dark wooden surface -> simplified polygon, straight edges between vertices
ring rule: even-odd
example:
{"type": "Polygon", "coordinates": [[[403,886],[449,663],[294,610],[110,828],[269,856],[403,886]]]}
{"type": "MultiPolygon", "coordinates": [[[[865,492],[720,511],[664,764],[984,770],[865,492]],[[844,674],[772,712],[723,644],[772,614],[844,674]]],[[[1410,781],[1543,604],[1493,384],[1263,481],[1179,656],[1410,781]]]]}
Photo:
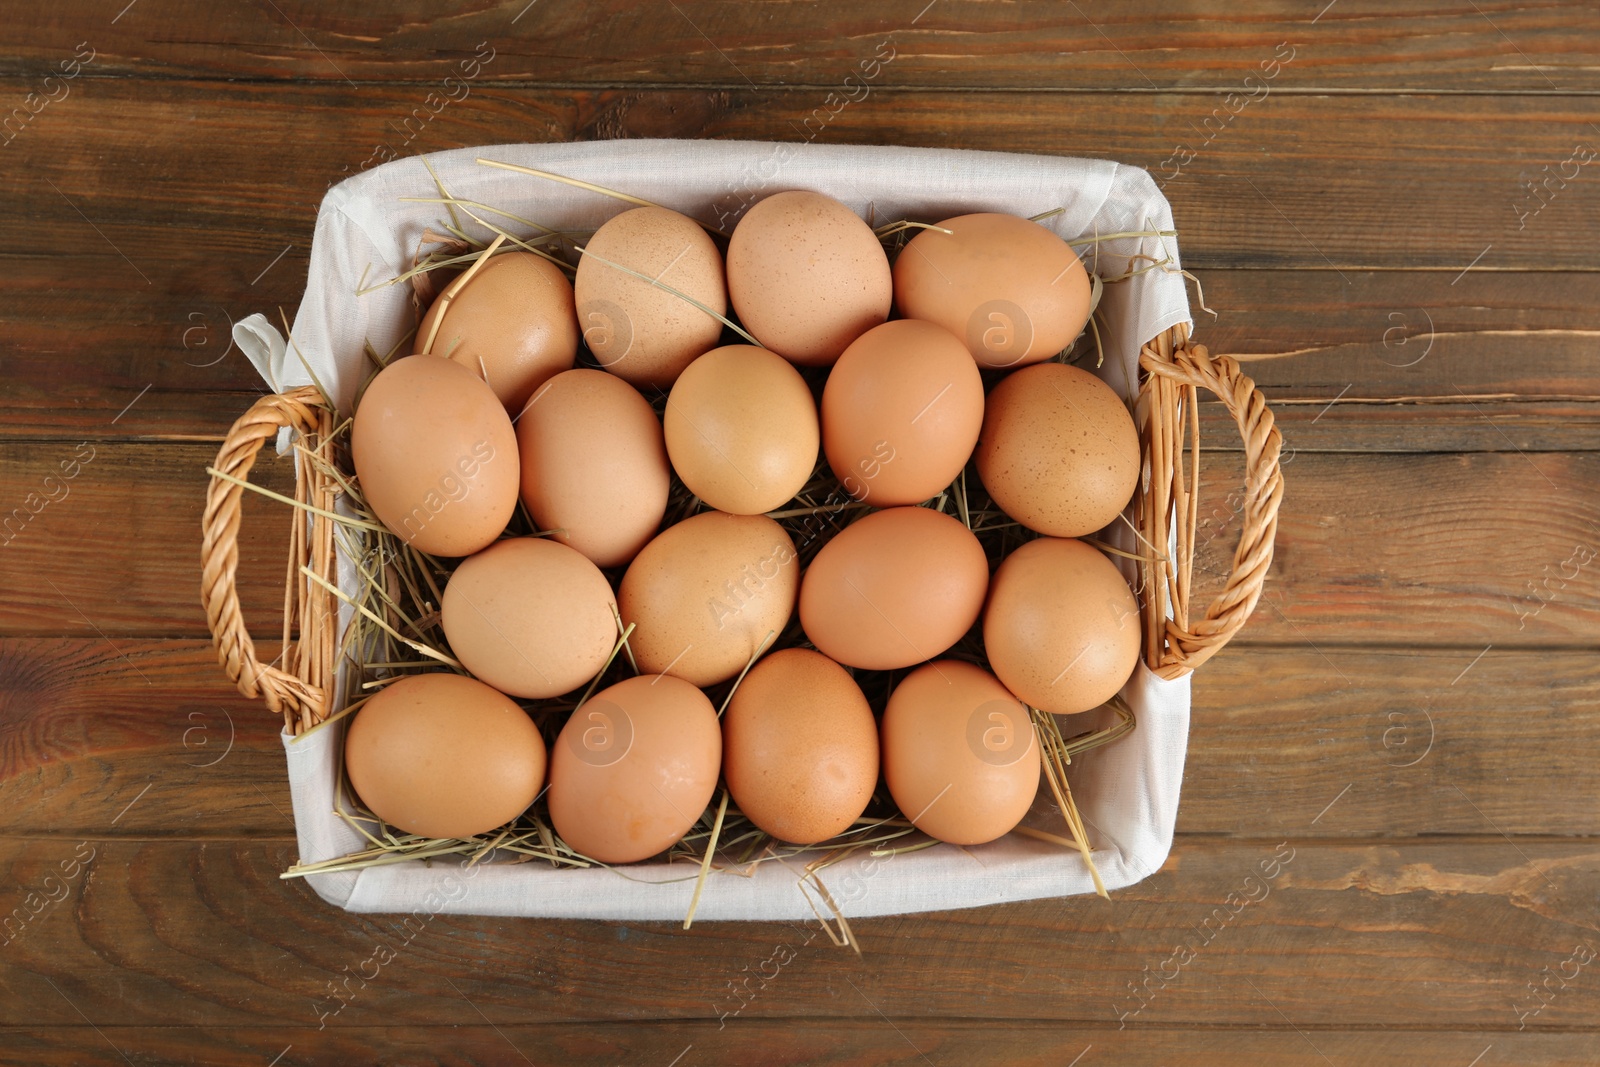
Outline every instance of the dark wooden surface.
{"type": "MultiPolygon", "coordinates": [[[[69,489],[0,548],[0,909],[37,912],[0,951],[0,1063],[55,1064],[629,1063],[1506,1065],[1600,1063],[1600,936],[1600,669],[1600,563],[1570,564],[1579,547],[1600,548],[1600,165],[1590,163],[1540,204],[1521,185],[1600,145],[1600,21],[1590,4],[1247,0],[1224,4],[973,2],[834,4],[723,1],[349,4],[4,3],[0,115],[18,106],[76,53],[95,57],[0,149],[10,209],[0,216],[0,510],[19,506],[64,459],[88,457],[69,489]],[[896,57],[817,137],[825,142],[941,145],[1118,158],[1160,177],[1215,318],[1198,313],[1202,340],[1251,361],[1286,431],[1288,492],[1268,594],[1242,637],[1199,673],[1178,840],[1166,868],[1108,901],[1077,899],[857,922],[864,957],[838,952],[807,924],[641,924],[435,918],[335,1016],[327,989],[393,934],[387,919],[338,913],[278,874],[295,856],[281,752],[270,715],[232,691],[214,664],[196,597],[203,465],[262,384],[225,339],[229,319],[298,302],[315,208],[324,189],[374,155],[513,141],[662,136],[794,139],[807,116],[886,40],[896,57]],[[1259,862],[1282,848],[1294,856],[1272,889],[1179,968],[1172,953],[1259,862]],[[399,121],[484,41],[495,52],[470,89],[408,142],[399,121]],[[1287,44],[1294,59],[1208,144],[1198,130],[1230,92],[1287,44]],[[737,1016],[729,989],[783,943],[796,956],[737,1016]],[[1179,145],[1197,152],[1173,177],[1179,145]]],[[[1236,532],[1225,500],[1242,467],[1224,418],[1207,409],[1201,572],[1220,583],[1236,532]]],[[[240,581],[255,632],[274,633],[286,516],[249,502],[240,581]]],[[[259,477],[284,489],[285,467],[266,461],[259,477]]]]}

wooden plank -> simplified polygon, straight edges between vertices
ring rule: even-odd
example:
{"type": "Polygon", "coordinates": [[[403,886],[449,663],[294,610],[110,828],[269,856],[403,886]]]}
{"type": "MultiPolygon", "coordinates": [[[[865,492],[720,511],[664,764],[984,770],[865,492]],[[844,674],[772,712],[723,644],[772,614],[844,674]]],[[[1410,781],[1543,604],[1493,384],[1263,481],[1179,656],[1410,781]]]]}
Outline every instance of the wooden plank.
{"type": "MultiPolygon", "coordinates": [[[[1212,271],[1200,275],[1215,320],[1196,307],[1197,339],[1215,352],[1248,361],[1247,371],[1266,393],[1286,438],[1295,450],[1397,451],[1592,451],[1600,448],[1600,380],[1592,354],[1600,329],[1600,275],[1593,273],[1358,272],[1212,271]]],[[[1237,434],[1218,405],[1207,405],[1202,436],[1208,447],[1237,448],[1237,434]]]]}
{"type": "MultiPolygon", "coordinates": [[[[1276,552],[1263,597],[1242,636],[1243,642],[1320,647],[1351,644],[1479,649],[1593,644],[1600,631],[1600,592],[1595,555],[1600,549],[1600,456],[1593,453],[1505,453],[1390,455],[1295,454],[1284,469],[1285,496],[1276,537],[1276,552]]],[[[1214,452],[1202,462],[1195,603],[1202,606],[1223,587],[1238,535],[1242,456],[1214,452]]]]}
{"type": "Polygon", "coordinates": [[[887,40],[893,59],[874,79],[882,84],[1146,90],[1152,87],[1234,90],[1287,40],[1300,52],[1273,87],[1525,91],[1589,88],[1596,55],[1594,14],[1581,5],[1514,3],[1438,5],[1425,13],[1398,12],[1376,0],[1346,0],[1329,10],[1291,0],[1255,0],[1230,6],[1226,16],[1201,4],[1178,8],[1149,1],[1075,10],[1044,0],[1027,0],[1000,8],[959,0],[888,7],[765,5],[756,10],[724,0],[686,0],[674,6],[589,1],[548,9],[511,2],[444,16],[423,4],[393,3],[337,12],[304,2],[254,7],[220,18],[202,5],[179,4],[119,15],[110,26],[105,12],[76,0],[31,21],[1,71],[43,76],[87,39],[96,53],[89,71],[106,74],[343,81],[442,80],[488,41],[495,56],[478,77],[550,84],[712,83],[744,87],[804,84],[850,92],[843,79],[887,40]]]}
{"type": "MultiPolygon", "coordinates": [[[[1590,270],[1600,229],[1596,184],[1574,153],[1594,139],[1592,100],[1582,96],[1481,96],[1281,95],[1257,104],[1205,139],[1213,99],[1182,94],[1071,94],[885,90],[832,116],[817,142],[916,145],[1094,157],[1109,153],[1165,181],[1190,268],[1222,267],[1590,270]],[[1541,179],[1545,168],[1569,173],[1536,196],[1518,182],[1541,179]],[[1389,131],[1382,147],[1371,145],[1374,129],[1389,131]]],[[[288,244],[304,247],[315,208],[327,186],[389,153],[400,154],[473,144],[627,137],[803,138],[821,96],[816,89],[622,91],[485,87],[434,115],[420,87],[101,80],[35,116],[8,147],[13,186],[31,209],[0,223],[7,246],[25,250],[50,241],[103,250],[106,242],[129,257],[120,269],[149,280],[149,290],[170,289],[205,271],[220,271],[244,288],[288,244]],[[190,165],[195,143],[206,144],[206,165],[190,165]]],[[[0,94],[23,95],[30,82],[0,78],[0,94]]],[[[281,263],[269,277],[290,277],[281,263]]]]}
{"type": "Polygon", "coordinates": [[[736,1021],[809,1017],[1037,1020],[1139,1030],[1185,1025],[1267,1027],[1517,1031],[1587,1029],[1600,1009],[1600,986],[1583,963],[1567,963],[1568,981],[1532,1016],[1529,989],[1597,939],[1594,894],[1600,882],[1600,850],[1595,843],[1484,839],[1475,842],[1182,844],[1162,872],[1104,902],[1093,897],[855,922],[865,957],[831,947],[813,924],[610,923],[437,916],[360,916],[331,910],[302,885],[277,879],[292,844],[0,840],[0,869],[13,889],[1,903],[34,911],[0,956],[0,1024],[8,1026],[199,1026],[435,1026],[535,1019],[551,1023],[717,1018],[740,1007],[730,990],[750,974],[769,975],[764,990],[753,980],[736,1021]],[[639,981],[670,967],[672,981],[639,981]]]}
{"type": "Polygon", "coordinates": [[[0,325],[9,340],[0,362],[0,435],[9,438],[65,437],[71,440],[220,440],[234,420],[268,387],[230,339],[231,322],[257,311],[276,316],[281,305],[292,318],[304,287],[309,223],[297,254],[293,249],[252,287],[249,283],[290,240],[268,249],[268,240],[256,234],[262,252],[242,278],[197,250],[187,253],[178,284],[155,291],[104,242],[97,250],[81,243],[68,253],[28,259],[29,269],[17,271],[13,298],[0,307],[0,325]]]}
{"type": "MultiPolygon", "coordinates": [[[[118,635],[209,637],[199,599],[201,521],[207,480],[204,470],[216,456],[215,445],[149,445],[54,441],[0,445],[0,562],[7,592],[0,606],[0,633],[98,637],[113,646],[118,635]]],[[[247,493],[239,538],[239,587],[248,627],[270,644],[281,638],[290,507],[247,493]]],[[[278,493],[293,493],[292,459],[277,457],[270,443],[260,455],[252,479],[278,493]]]]}
{"type": "Polygon", "coordinates": [[[720,1028],[713,1022],[537,1025],[506,1012],[492,1026],[466,1019],[448,1027],[230,1027],[222,1033],[199,1027],[0,1028],[8,1048],[39,1067],[126,1067],[118,1053],[196,1067],[260,1067],[277,1055],[297,1067],[359,1063],[425,1063],[467,1067],[502,1067],[521,1053],[534,1063],[599,1064],[631,1062],[692,1067],[710,1063],[755,1067],[773,1064],[827,1063],[852,1067],[922,1063],[1043,1067],[1063,1067],[1077,1054],[1080,1067],[1162,1067],[1178,1062],[1195,1067],[1230,1067],[1242,1063],[1270,1063],[1284,1067],[1325,1067],[1329,1061],[1375,1067],[1414,1067],[1419,1063],[1469,1064],[1474,1056],[1493,1050],[1481,1063],[1537,1063],[1550,1067],[1592,1065],[1592,1033],[1517,1033],[1318,1030],[1314,1032],[1144,1029],[1119,1031],[1084,1025],[1013,1022],[998,1026],[980,1020],[843,1018],[791,1021],[748,1020],[720,1028]]]}
{"type": "Polygon", "coordinates": [[[1250,363],[1249,372],[1276,397],[1332,398],[1353,381],[1366,396],[1447,398],[1458,395],[1505,394],[1532,399],[1600,395],[1600,376],[1591,357],[1600,327],[1600,272],[1364,271],[1213,270],[1199,271],[1206,305],[1218,314],[1207,315],[1190,289],[1197,338],[1212,350],[1250,363]]]}
{"type": "MultiPolygon", "coordinates": [[[[1262,838],[1277,834],[1398,837],[1488,834],[1600,836],[1600,783],[1581,768],[1600,747],[1600,689],[1590,652],[1492,651],[1473,662],[1478,650],[1352,650],[1240,646],[1212,660],[1195,676],[1193,718],[1178,825],[1180,833],[1262,838]],[[1552,775],[1563,782],[1559,803],[1546,790],[1552,775]],[[1310,822],[1337,795],[1337,808],[1310,822]]],[[[92,637],[0,639],[0,799],[0,832],[76,839],[85,835],[293,838],[293,826],[277,722],[259,702],[240,697],[225,680],[207,642],[118,640],[116,650],[92,637]]]]}
{"type": "MultiPolygon", "coordinates": [[[[1288,487],[1267,594],[1244,635],[1246,641],[1278,644],[1506,647],[1592,644],[1600,624],[1600,591],[1589,555],[1600,548],[1600,457],[1593,453],[1500,453],[1449,455],[1294,454],[1285,469],[1288,487]]],[[[9,502],[12,539],[1,547],[10,593],[0,605],[0,635],[206,637],[197,594],[199,523],[210,446],[99,443],[75,480],[60,482],[57,469],[77,452],[63,441],[0,445],[0,501],[9,502]],[[106,566],[106,551],[119,545],[137,546],[122,563],[106,566]]],[[[251,631],[265,639],[279,633],[288,513],[283,505],[250,497],[242,529],[239,586],[251,631]]],[[[1237,535],[1241,454],[1214,451],[1202,463],[1197,589],[1220,589],[1237,535]]],[[[280,492],[289,489],[287,460],[270,460],[264,483],[280,492]]]]}
{"type": "MultiPolygon", "coordinates": [[[[1247,360],[1296,450],[1370,451],[1567,451],[1600,449],[1600,418],[1589,398],[1600,397],[1600,370],[1591,352],[1600,331],[1600,272],[1514,272],[1457,276],[1449,271],[1359,272],[1291,271],[1217,269],[1199,274],[1215,320],[1196,307],[1197,339],[1215,352],[1247,360]]],[[[43,257],[16,278],[20,299],[0,311],[11,344],[0,360],[0,439],[217,440],[265,386],[228,338],[230,323],[256,310],[294,309],[305,263],[291,251],[255,288],[223,271],[200,272],[180,291],[153,294],[114,254],[43,257]]],[[[1209,447],[1238,447],[1221,410],[1207,406],[1203,437],[1209,447]]]]}
{"type": "Polygon", "coordinates": [[[1513,651],[1493,649],[1372,650],[1229,648],[1194,674],[1191,734],[1178,825],[1179,832],[1252,836],[1296,833],[1340,837],[1503,833],[1595,836],[1599,832],[1600,788],[1563,769],[1568,760],[1586,762],[1600,750],[1600,692],[1592,652],[1513,651]],[[1563,782],[1559,800],[1547,788],[1552,778],[1563,782]]]}
{"type": "MultiPolygon", "coordinates": [[[[1476,401],[1457,403],[1284,398],[1268,393],[1280,429],[1292,453],[1323,451],[1376,452],[1464,452],[1485,451],[1592,452],[1600,448],[1600,403],[1476,401]]],[[[1202,440],[1206,445],[1236,452],[1240,447],[1239,431],[1220,403],[1202,407],[1202,440]]]]}
{"type": "MultiPolygon", "coordinates": [[[[0,828],[15,833],[87,834],[95,831],[134,835],[177,834],[193,837],[294,836],[278,719],[259,701],[245,698],[228,682],[208,641],[117,640],[114,644],[93,635],[87,638],[23,638],[0,641],[0,828]]],[[[263,655],[271,659],[276,643],[267,642],[263,655]]]]}

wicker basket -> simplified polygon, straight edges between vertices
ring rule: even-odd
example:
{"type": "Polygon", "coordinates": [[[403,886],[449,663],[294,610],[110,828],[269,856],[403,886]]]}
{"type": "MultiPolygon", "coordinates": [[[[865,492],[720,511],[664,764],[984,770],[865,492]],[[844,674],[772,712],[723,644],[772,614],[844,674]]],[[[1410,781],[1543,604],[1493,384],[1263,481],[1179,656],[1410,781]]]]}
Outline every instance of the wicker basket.
{"type": "MultiPolygon", "coordinates": [[[[1145,343],[1139,355],[1139,401],[1135,410],[1146,458],[1146,471],[1132,506],[1133,521],[1146,543],[1171,546],[1166,559],[1138,563],[1145,666],[1159,679],[1179,679],[1214,655],[1244,624],[1259,599],[1271,559],[1283,486],[1279,463],[1281,439],[1264,397],[1231,357],[1212,357],[1204,346],[1191,342],[1187,325],[1179,323],[1145,343]],[[1190,603],[1199,508],[1199,393],[1214,393],[1232,417],[1243,439],[1246,471],[1238,546],[1223,589],[1200,612],[1190,603]]],[[[262,664],[243,620],[236,585],[242,488],[260,449],[286,428],[298,434],[327,435],[335,422],[316,387],[304,386],[262,397],[233,425],[218,454],[203,516],[202,601],[223,668],[245,696],[258,697],[284,719],[286,736],[297,735],[334,713],[339,603],[324,587],[299,577],[303,567],[336,586],[339,573],[330,514],[337,505],[336,487],[310,464],[297,462],[296,500],[312,507],[305,522],[292,523],[285,597],[282,655],[272,664],[262,664]]],[[[1154,872],[1143,870],[1120,880],[1125,884],[1154,872]]],[[[587,914],[579,907],[545,914],[587,914]]]]}
{"type": "MultiPolygon", "coordinates": [[[[1141,564],[1141,607],[1146,665],[1163,678],[1175,678],[1196,668],[1222,648],[1245,623],[1259,599],[1272,556],[1283,483],[1279,463],[1282,440],[1263,394],[1230,356],[1212,357],[1204,346],[1189,342],[1187,327],[1177,326],[1145,345],[1141,354],[1141,433],[1151,472],[1134,501],[1135,523],[1149,544],[1175,543],[1171,561],[1141,564]],[[1198,513],[1199,438],[1196,399],[1202,389],[1217,395],[1238,427],[1245,446],[1246,474],[1240,539],[1226,584],[1198,619],[1191,619],[1190,598],[1198,513]],[[1185,464],[1185,418],[1189,424],[1190,459],[1185,464]]],[[[292,525],[281,666],[261,664],[243,620],[236,585],[242,487],[226,479],[212,477],[203,518],[202,601],[223,668],[246,697],[261,698],[293,734],[318,723],[331,714],[335,603],[331,592],[294,579],[303,565],[334,583],[333,520],[311,513],[309,527],[292,525]]],[[[260,448],[286,427],[296,433],[327,435],[334,420],[314,387],[306,386],[260,399],[229,430],[214,468],[237,479],[246,479],[260,448]]],[[[331,511],[336,500],[332,482],[310,465],[299,466],[295,499],[331,511]]]]}

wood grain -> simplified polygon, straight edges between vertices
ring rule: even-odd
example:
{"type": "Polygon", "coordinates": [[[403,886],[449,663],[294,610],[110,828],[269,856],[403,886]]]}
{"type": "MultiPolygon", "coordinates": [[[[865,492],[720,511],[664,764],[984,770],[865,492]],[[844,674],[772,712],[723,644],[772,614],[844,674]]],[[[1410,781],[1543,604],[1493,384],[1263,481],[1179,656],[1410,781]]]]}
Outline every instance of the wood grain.
{"type": "Polygon", "coordinates": [[[1308,1032],[1279,1031],[1138,1029],[1121,1031],[1086,1025],[1010,1022],[1000,1027],[977,1020],[872,1018],[819,1021],[740,1020],[721,1029],[713,1022],[538,1025],[508,1019],[489,1025],[343,1027],[320,1031],[306,1027],[99,1027],[3,1028],[0,1037],[15,1054],[40,1067],[125,1067],[122,1051],[137,1063],[159,1055],[160,1063],[201,1067],[258,1067],[282,1054],[281,1064],[339,1066],[356,1063],[501,1067],[525,1055],[532,1063],[593,1064],[638,1063],[687,1066],[786,1067],[821,1064],[842,1067],[943,1064],[1065,1067],[1077,1053],[1081,1067],[1171,1067],[1234,1067],[1238,1064],[1270,1063],[1282,1067],[1327,1067],[1327,1063],[1358,1063],[1366,1067],[1413,1067],[1420,1063],[1469,1064],[1474,1056],[1493,1050],[1483,1063],[1536,1063],[1550,1067],[1592,1065],[1592,1038],[1586,1033],[1516,1033],[1319,1030],[1308,1032]]]}
{"type": "Polygon", "coordinates": [[[1353,381],[1368,396],[1446,399],[1459,395],[1497,394],[1541,400],[1577,395],[1600,396],[1600,376],[1591,357],[1600,332],[1600,272],[1356,271],[1285,271],[1245,269],[1200,271],[1206,305],[1218,313],[1214,317],[1203,311],[1192,287],[1190,293],[1198,337],[1214,351],[1250,362],[1250,373],[1277,397],[1332,397],[1353,381]]]}
{"type": "MultiPolygon", "coordinates": [[[[1267,392],[1278,424],[1294,453],[1322,451],[1467,453],[1480,451],[1529,452],[1591,452],[1600,446],[1600,404],[1559,401],[1522,402],[1478,399],[1460,402],[1396,400],[1348,397],[1286,398],[1267,392]]],[[[1238,450],[1238,431],[1221,405],[1210,404],[1202,408],[1202,440],[1207,447],[1238,450]]],[[[1346,382],[1353,394],[1359,383],[1346,382]]]]}
{"type": "MultiPolygon", "coordinates": [[[[1593,552],[1600,551],[1600,457],[1592,453],[1503,453],[1432,455],[1294,454],[1284,468],[1286,488],[1273,565],[1261,601],[1239,641],[1318,647],[1346,644],[1482,648],[1592,645],[1600,631],[1600,579],[1593,552]]],[[[1215,595],[1232,564],[1242,466],[1239,455],[1215,453],[1203,460],[1196,573],[1206,578],[1196,585],[1215,595]]]]}
{"type": "MultiPolygon", "coordinates": [[[[1600,784],[1583,767],[1600,747],[1600,690],[1590,652],[1435,650],[1328,650],[1234,646],[1198,671],[1178,827],[1180,835],[1394,837],[1452,834],[1600,835],[1600,784]],[[1551,780],[1559,783],[1559,802],[1550,797],[1551,780]],[[1338,805],[1312,822],[1336,796],[1338,805]]],[[[293,825],[277,720],[231,689],[206,642],[121,640],[116,651],[97,639],[17,638],[0,640],[0,833],[75,839],[87,835],[292,838],[293,825]]]]}
{"type": "MultiPolygon", "coordinates": [[[[1284,434],[1296,451],[1590,451],[1600,448],[1600,383],[1592,353],[1600,333],[1600,275],[1585,273],[1342,272],[1282,271],[1209,271],[1201,274],[1206,304],[1218,313],[1214,319],[1193,303],[1199,342],[1248,362],[1248,372],[1267,394],[1284,434]]],[[[1207,409],[1201,437],[1210,446],[1232,448],[1237,438],[1216,406],[1207,409]]]]}
{"type": "Polygon", "coordinates": [[[1356,650],[1231,647],[1194,675],[1192,721],[1178,826],[1180,833],[1264,836],[1295,833],[1341,837],[1455,834],[1600,835],[1600,824],[1590,817],[1600,803],[1600,789],[1578,765],[1600,750],[1600,695],[1591,652],[1414,649],[1356,650]]]}
{"type": "MultiPolygon", "coordinates": [[[[0,324],[9,340],[0,362],[0,432],[6,438],[92,440],[221,440],[231,424],[267,386],[238,349],[231,346],[230,323],[258,310],[276,316],[280,304],[292,317],[305,281],[304,245],[310,234],[309,219],[300,240],[303,255],[288,254],[254,286],[222,269],[221,260],[168,287],[149,286],[108,246],[30,259],[30,269],[17,272],[13,299],[0,308],[0,324]]],[[[289,239],[253,264],[260,272],[289,239]]]]}
{"type": "MultiPolygon", "coordinates": [[[[1579,147],[1597,141],[1591,99],[1583,96],[1277,95],[1244,110],[1208,142],[1196,133],[1216,105],[1211,98],[1180,94],[1048,94],[884,90],[844,109],[815,138],[820,143],[897,144],[1115,158],[1152,171],[1173,205],[1187,267],[1315,268],[1591,270],[1600,227],[1592,165],[1570,163],[1571,177],[1538,199],[1518,185],[1523,178],[1560,170],[1579,147]],[[1182,145],[1198,153],[1187,165],[1169,162],[1182,145]],[[1388,131],[1382,147],[1370,141],[1374,128],[1388,131]]],[[[154,291],[180,291],[200,274],[219,271],[242,291],[290,243],[304,251],[314,210],[328,186],[374,160],[374,145],[401,155],[467,145],[637,136],[805,140],[804,124],[821,102],[818,89],[620,91],[483,87],[432,116],[423,87],[101,80],[38,114],[7,148],[21,168],[15,189],[31,211],[0,220],[0,235],[11,248],[33,248],[47,231],[55,242],[104,251],[108,243],[129,258],[119,267],[154,291]],[[205,145],[204,165],[164,166],[162,160],[191,158],[195,144],[205,145]],[[403,125],[419,107],[430,121],[403,125]]],[[[279,263],[260,302],[298,293],[291,270],[279,263]]],[[[0,97],[29,91],[21,79],[0,79],[0,97]]]]}
{"type": "MultiPolygon", "coordinates": [[[[87,444],[82,452],[77,445],[59,441],[0,445],[0,571],[5,577],[6,596],[0,607],[0,633],[97,636],[114,646],[117,635],[209,637],[199,599],[200,522],[207,478],[204,472],[217,453],[212,445],[87,444]],[[61,465],[87,454],[75,478],[63,479],[61,465]]],[[[239,543],[239,579],[246,620],[253,634],[268,641],[280,639],[290,510],[287,506],[246,493],[239,543]]],[[[270,447],[262,451],[252,478],[277,493],[292,493],[292,460],[276,457],[270,447]]]]}
{"type": "Polygon", "coordinates": [[[0,828],[11,833],[171,835],[216,838],[260,836],[293,837],[293,824],[278,721],[257,701],[243,698],[226,678],[209,642],[125,640],[111,644],[94,635],[86,639],[25,638],[0,641],[0,828]]]}
{"type": "Polygon", "coordinates": [[[36,911],[0,954],[0,1026],[77,1026],[85,1016],[101,1026],[440,1026],[535,1019],[551,1023],[717,1018],[739,1007],[728,988],[749,973],[772,974],[764,991],[752,980],[739,1020],[816,1017],[1084,1021],[1100,1027],[1237,1026],[1340,1028],[1357,1012],[1363,1027],[1512,1031],[1587,1028],[1600,1006],[1600,984],[1584,966],[1536,1017],[1517,1018],[1529,984],[1599,937],[1592,888],[1600,871],[1597,845],[1523,839],[1514,849],[1494,837],[1464,842],[1182,844],[1161,872],[1107,901],[1079,898],[854,922],[864,957],[831,947],[813,924],[615,923],[452,917],[350,915],[328,908],[303,885],[277,879],[293,845],[130,841],[0,840],[0,870],[15,889],[1,903],[36,911]],[[395,954],[375,968],[368,962],[381,943],[395,954]],[[654,968],[671,968],[672,981],[641,981],[654,968]],[[329,990],[352,974],[342,1005],[329,990]],[[759,968],[782,944],[784,964],[759,968]],[[1194,958],[1171,963],[1180,945],[1194,958]]]}
{"type": "Polygon", "coordinates": [[[340,12],[303,2],[250,5],[224,14],[190,2],[128,13],[111,24],[106,11],[77,0],[32,23],[0,71],[43,75],[86,38],[99,53],[89,69],[101,74],[341,81],[439,81],[487,39],[497,54],[481,78],[549,84],[708,83],[740,87],[807,84],[844,90],[843,79],[884,40],[893,42],[894,58],[878,77],[883,83],[924,87],[1014,87],[1144,91],[1153,87],[1211,91],[1235,90],[1283,40],[1297,43],[1303,53],[1277,81],[1295,89],[1548,91],[1592,88],[1596,17],[1580,5],[1541,3],[1445,3],[1411,15],[1374,0],[1347,0],[1322,13],[1322,4],[1265,0],[1229,5],[1226,15],[1202,5],[1176,9],[1153,1],[1079,7],[1037,0],[997,6],[961,0],[883,4],[738,4],[720,0],[684,0],[671,6],[600,2],[527,5],[525,0],[478,4],[446,15],[420,3],[386,3],[340,12]]]}

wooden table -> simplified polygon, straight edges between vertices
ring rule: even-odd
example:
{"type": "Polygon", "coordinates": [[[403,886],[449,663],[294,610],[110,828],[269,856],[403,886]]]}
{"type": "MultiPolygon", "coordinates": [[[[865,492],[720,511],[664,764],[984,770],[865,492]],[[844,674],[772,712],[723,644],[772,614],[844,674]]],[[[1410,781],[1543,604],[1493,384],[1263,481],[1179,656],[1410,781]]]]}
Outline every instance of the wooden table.
{"type": "MultiPolygon", "coordinates": [[[[1579,3],[1442,2],[1408,15],[1379,0],[1237,0],[1229,5],[945,0],[868,4],[622,2],[351,6],[58,0],[10,7],[0,75],[7,275],[0,313],[0,514],[19,516],[0,540],[0,909],[25,916],[0,947],[0,1059],[7,1063],[1080,1064],[1504,1065],[1600,1063],[1600,803],[1597,638],[1600,634],[1600,263],[1599,17],[1579,3]],[[396,936],[392,919],[341,914],[280,873],[296,856],[276,721],[223,682],[197,605],[202,468],[263,385],[227,339],[230,319],[298,304],[317,201],[332,182],[388,157],[464,145],[645,135],[951,146],[1120,159],[1162,179],[1211,315],[1196,312],[1201,340],[1251,362],[1285,429],[1288,491],[1267,595],[1244,635],[1200,673],[1178,839],[1163,871],[1109,900],[1072,899],[858,922],[859,960],[802,925],[642,924],[435,918],[318,1030],[330,989],[396,936]],[[1292,854],[1266,897],[1197,933],[1261,860],[1292,854]],[[731,989],[781,945],[795,956],[736,1017],[731,989]]],[[[247,506],[241,581],[255,633],[275,633],[287,515],[254,499],[247,506]]],[[[1202,569],[1216,579],[1228,563],[1239,448],[1209,412],[1202,569]]],[[[261,479],[286,489],[286,464],[271,462],[261,479]]]]}

